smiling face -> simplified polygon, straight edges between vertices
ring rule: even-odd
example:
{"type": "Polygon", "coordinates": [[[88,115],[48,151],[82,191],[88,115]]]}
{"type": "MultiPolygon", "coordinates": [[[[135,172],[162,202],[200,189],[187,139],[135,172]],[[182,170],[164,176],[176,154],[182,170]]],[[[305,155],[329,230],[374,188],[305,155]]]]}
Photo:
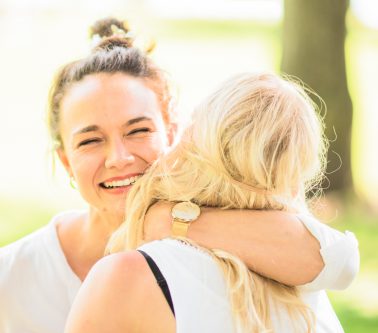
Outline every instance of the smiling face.
{"type": "Polygon", "coordinates": [[[159,102],[156,95],[143,80],[120,73],[112,74],[102,73],[90,75],[70,87],[62,100],[60,112],[60,134],[62,138],[63,146],[58,152],[60,158],[70,176],[74,178],[77,183],[80,193],[93,209],[109,213],[123,215],[126,195],[132,184],[160,154],[164,152],[170,143],[162,116],[159,102]]]}

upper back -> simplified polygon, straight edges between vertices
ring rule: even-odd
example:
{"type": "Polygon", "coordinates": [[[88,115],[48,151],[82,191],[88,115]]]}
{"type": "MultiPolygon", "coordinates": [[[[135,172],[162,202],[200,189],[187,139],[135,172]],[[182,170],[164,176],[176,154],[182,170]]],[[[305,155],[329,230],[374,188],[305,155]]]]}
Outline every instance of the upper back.
{"type": "Polygon", "coordinates": [[[230,305],[228,300],[226,287],[222,273],[216,264],[210,256],[199,249],[175,240],[164,239],[166,240],[151,242],[142,246],[139,248],[150,255],[156,263],[167,281],[172,298],[175,314],[177,333],[204,332],[208,332],[227,333],[234,332],[230,305]]]}

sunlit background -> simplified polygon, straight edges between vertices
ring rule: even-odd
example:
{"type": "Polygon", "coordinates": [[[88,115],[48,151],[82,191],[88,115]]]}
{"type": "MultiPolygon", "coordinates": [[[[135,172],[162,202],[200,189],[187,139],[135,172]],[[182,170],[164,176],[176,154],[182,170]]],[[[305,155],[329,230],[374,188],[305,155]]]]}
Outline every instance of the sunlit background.
{"type": "MultiPolygon", "coordinates": [[[[158,44],[153,56],[159,64],[169,72],[179,91],[181,116],[184,121],[194,106],[219,83],[232,74],[243,71],[279,70],[281,47],[281,26],[283,14],[283,0],[246,0],[242,1],[222,0],[109,0],[105,1],[85,0],[0,0],[0,150],[1,154],[0,173],[0,246],[12,241],[46,223],[53,213],[66,208],[77,208],[85,206],[76,191],[70,188],[68,178],[58,163],[53,167],[45,121],[48,89],[56,69],[67,62],[86,55],[89,51],[88,28],[97,19],[111,15],[127,19],[138,35],[147,39],[154,38],[158,44]]],[[[378,0],[352,0],[347,19],[348,32],[346,46],[348,81],[354,108],[353,131],[353,175],[356,189],[361,200],[374,211],[378,209],[378,0]]],[[[343,319],[349,326],[344,328],[346,332],[369,332],[370,325],[378,325],[378,265],[375,269],[363,268],[358,281],[350,290],[342,294],[332,295],[334,303],[343,319]],[[366,325],[363,331],[354,327],[356,322],[366,325]],[[354,299],[353,308],[347,305],[354,299]],[[356,318],[352,324],[347,321],[356,318]]],[[[375,253],[373,242],[378,240],[369,238],[369,245],[362,245],[369,255],[375,253]]],[[[373,214],[368,217],[370,224],[378,224],[378,216],[373,214]]],[[[376,265],[378,260],[368,257],[369,263],[376,265]]],[[[369,230],[366,237],[374,237],[369,230]]],[[[375,235],[378,229],[374,226],[372,230],[375,235]]],[[[358,214],[349,219],[358,220],[358,214]]]]}

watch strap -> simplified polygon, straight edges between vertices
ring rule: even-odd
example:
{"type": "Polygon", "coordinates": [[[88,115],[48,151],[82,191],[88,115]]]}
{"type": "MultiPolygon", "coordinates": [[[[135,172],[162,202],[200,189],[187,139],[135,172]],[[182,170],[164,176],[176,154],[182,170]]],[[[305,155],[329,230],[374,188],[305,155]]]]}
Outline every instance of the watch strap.
{"type": "Polygon", "coordinates": [[[183,222],[176,218],[173,219],[172,228],[172,236],[177,237],[187,237],[188,229],[191,223],[189,222],[183,222]]]}

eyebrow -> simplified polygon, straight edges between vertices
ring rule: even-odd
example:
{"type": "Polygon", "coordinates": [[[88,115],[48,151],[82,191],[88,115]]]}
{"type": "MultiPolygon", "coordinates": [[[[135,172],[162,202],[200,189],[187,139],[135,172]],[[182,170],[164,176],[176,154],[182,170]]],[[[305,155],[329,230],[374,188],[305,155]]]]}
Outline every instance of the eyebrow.
{"type": "Polygon", "coordinates": [[[76,135],[90,132],[97,131],[99,130],[99,126],[95,125],[92,125],[88,126],[74,132],[74,135],[76,135]]]}
{"type": "Polygon", "coordinates": [[[129,126],[139,122],[147,120],[147,121],[151,121],[152,119],[148,117],[142,116],[143,117],[139,117],[131,119],[124,124],[123,127],[129,126]]]}
{"type": "MultiPolygon", "coordinates": [[[[75,132],[74,131],[74,135],[82,134],[90,132],[99,131],[100,129],[100,127],[96,125],[89,125],[75,132]]],[[[139,122],[147,120],[147,121],[151,121],[152,119],[148,117],[142,116],[143,117],[139,117],[128,120],[122,127],[126,127],[134,124],[139,122]]]]}

